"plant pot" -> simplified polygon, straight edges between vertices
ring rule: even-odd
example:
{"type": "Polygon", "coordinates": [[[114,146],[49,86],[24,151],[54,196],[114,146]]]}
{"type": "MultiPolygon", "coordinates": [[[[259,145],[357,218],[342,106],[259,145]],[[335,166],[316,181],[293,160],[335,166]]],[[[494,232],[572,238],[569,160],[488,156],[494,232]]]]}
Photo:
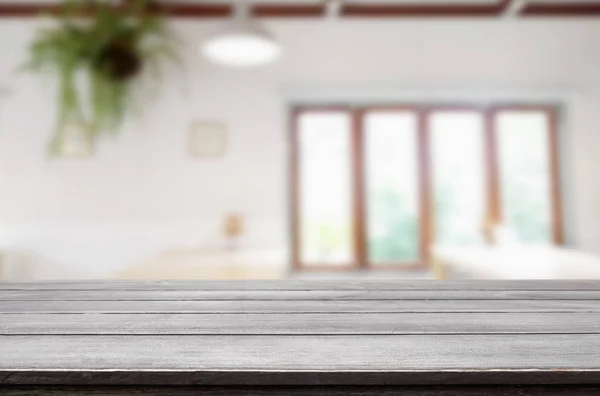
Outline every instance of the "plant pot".
{"type": "Polygon", "coordinates": [[[142,68],[142,61],[130,42],[119,39],[115,39],[108,44],[101,53],[99,57],[99,66],[105,70],[111,78],[117,81],[123,81],[128,80],[138,75],[142,68]]]}

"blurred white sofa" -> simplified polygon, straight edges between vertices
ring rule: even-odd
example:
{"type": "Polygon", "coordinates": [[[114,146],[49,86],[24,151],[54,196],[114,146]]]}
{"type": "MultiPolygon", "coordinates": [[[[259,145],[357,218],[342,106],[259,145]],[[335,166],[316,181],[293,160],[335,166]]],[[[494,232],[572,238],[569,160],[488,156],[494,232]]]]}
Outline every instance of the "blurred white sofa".
{"type": "Polygon", "coordinates": [[[433,267],[436,279],[450,279],[454,278],[465,279],[600,279],[600,256],[562,247],[515,244],[472,246],[467,247],[449,246],[437,246],[432,249],[433,267]]]}

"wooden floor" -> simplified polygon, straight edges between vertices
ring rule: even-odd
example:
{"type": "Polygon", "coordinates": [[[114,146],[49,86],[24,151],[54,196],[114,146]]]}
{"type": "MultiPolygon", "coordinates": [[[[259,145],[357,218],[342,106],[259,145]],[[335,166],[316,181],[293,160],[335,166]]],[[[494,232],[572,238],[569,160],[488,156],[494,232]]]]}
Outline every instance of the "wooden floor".
{"type": "Polygon", "coordinates": [[[114,386],[205,386],[206,395],[262,395],[263,387],[313,386],[311,391],[279,387],[283,395],[329,394],[329,386],[353,386],[353,395],[388,395],[386,386],[404,386],[402,395],[475,395],[480,386],[503,386],[503,394],[525,395],[560,394],[548,392],[548,385],[572,395],[600,395],[600,282],[546,282],[322,281],[260,281],[254,282],[147,282],[0,284],[0,389],[16,395],[32,394],[27,386],[60,386],[56,394],[155,394],[141,388],[117,391],[114,386]],[[87,388],[85,393],[70,386],[113,386],[103,392],[87,388]],[[451,393],[453,387],[467,385],[472,393],[451,393]],[[445,386],[432,393],[424,393],[422,386],[445,386]],[[226,393],[221,386],[244,386],[246,394],[231,387],[226,393]],[[531,385],[526,392],[510,386],[531,385]]]}

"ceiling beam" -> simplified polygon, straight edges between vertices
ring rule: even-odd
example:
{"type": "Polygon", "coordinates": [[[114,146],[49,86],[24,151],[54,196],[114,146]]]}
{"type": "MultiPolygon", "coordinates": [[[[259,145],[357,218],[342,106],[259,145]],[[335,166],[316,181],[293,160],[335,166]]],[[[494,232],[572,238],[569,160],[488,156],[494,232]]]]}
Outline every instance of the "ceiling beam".
{"type": "Polygon", "coordinates": [[[499,0],[498,2],[486,4],[465,3],[449,4],[434,3],[430,4],[420,4],[416,2],[412,4],[371,3],[367,2],[363,4],[359,3],[343,4],[341,12],[341,16],[354,17],[403,18],[408,17],[492,17],[501,15],[509,3],[509,0],[499,0]]]}
{"type": "MultiPolygon", "coordinates": [[[[148,7],[154,12],[159,12],[171,16],[181,18],[221,18],[233,16],[233,4],[205,3],[175,2],[154,2],[148,7]]],[[[256,17],[323,17],[326,13],[326,8],[325,4],[263,3],[257,3],[250,6],[251,14],[256,17]]],[[[46,13],[51,14],[59,13],[62,8],[59,4],[37,3],[0,3],[0,17],[28,17],[35,16],[46,13]]],[[[121,4],[115,8],[125,10],[132,0],[122,0],[121,4]]]]}
{"type": "Polygon", "coordinates": [[[175,2],[163,3],[157,2],[152,5],[153,11],[180,18],[221,18],[228,17],[233,15],[234,8],[232,4],[207,4],[197,4],[182,2],[181,3],[175,2]]]}
{"type": "Polygon", "coordinates": [[[521,15],[526,16],[551,17],[596,17],[600,16],[600,3],[594,3],[572,0],[561,3],[539,3],[529,2],[522,11],[521,15]]]}
{"type": "MultiPolygon", "coordinates": [[[[170,16],[184,18],[216,18],[229,17],[232,13],[233,8],[231,4],[210,4],[206,3],[202,4],[196,4],[184,2],[171,2],[167,3],[155,2],[148,7],[151,11],[165,14],[170,16]]],[[[34,17],[43,14],[53,14],[60,13],[63,8],[59,4],[37,3],[15,3],[0,3],[0,17],[34,17]]],[[[128,3],[125,1],[113,8],[126,11],[128,3]]],[[[83,13],[88,13],[94,11],[88,7],[83,13]]]]}
{"type": "MultiPolygon", "coordinates": [[[[511,12],[511,7],[520,8],[519,15],[531,17],[600,17],[600,3],[592,3],[573,0],[567,0],[563,3],[541,3],[530,1],[520,6],[521,0],[499,0],[493,3],[424,4],[416,0],[412,3],[396,4],[365,0],[361,3],[355,0],[351,3],[341,3],[339,10],[339,17],[363,18],[443,18],[476,17],[498,17],[511,12]]],[[[205,19],[210,18],[225,18],[233,15],[233,3],[199,3],[171,1],[166,3],[157,1],[152,3],[150,10],[179,18],[205,19]]],[[[249,7],[252,16],[264,18],[316,18],[328,16],[326,2],[306,4],[301,2],[295,3],[269,3],[257,1],[249,7]]],[[[61,9],[61,5],[44,3],[24,3],[14,0],[9,3],[0,3],[0,18],[15,17],[32,17],[44,13],[58,13],[61,9]]],[[[125,11],[128,0],[123,0],[117,8],[125,11]]],[[[94,11],[90,8],[87,12],[94,11]]]]}
{"type": "Polygon", "coordinates": [[[326,15],[326,11],[327,9],[326,4],[291,4],[287,3],[277,4],[264,3],[262,4],[258,3],[251,6],[251,14],[256,17],[294,18],[317,17],[322,17],[326,15]]]}
{"type": "Polygon", "coordinates": [[[17,3],[0,3],[0,17],[28,17],[35,16],[42,13],[56,13],[60,11],[60,7],[55,5],[43,4],[35,4],[27,3],[29,4],[17,3]]]}

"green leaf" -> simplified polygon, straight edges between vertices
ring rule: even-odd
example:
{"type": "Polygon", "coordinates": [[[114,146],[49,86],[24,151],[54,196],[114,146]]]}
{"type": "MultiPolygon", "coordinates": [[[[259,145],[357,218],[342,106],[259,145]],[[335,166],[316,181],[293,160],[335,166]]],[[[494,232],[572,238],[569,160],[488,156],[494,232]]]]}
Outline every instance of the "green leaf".
{"type": "Polygon", "coordinates": [[[147,91],[138,88],[142,84],[153,87],[164,77],[163,69],[166,64],[182,64],[177,37],[168,30],[162,16],[144,14],[148,0],[136,0],[131,6],[129,14],[122,14],[107,1],[79,0],[65,0],[62,4],[61,12],[55,16],[57,28],[40,28],[29,46],[29,57],[21,69],[25,71],[52,75],[58,81],[57,104],[58,111],[54,135],[48,146],[49,153],[58,153],[63,140],[63,129],[72,122],[91,126],[85,130],[94,139],[106,133],[117,134],[129,111],[135,110],[137,101],[134,95],[138,94],[142,100],[148,100],[147,91]],[[110,65],[119,62],[119,51],[129,51],[132,56],[140,58],[143,72],[128,79],[119,79],[110,65]],[[82,74],[88,81],[88,89],[84,96],[79,90],[75,80],[82,74]],[[93,17],[86,19],[82,17],[82,12],[93,10],[93,17]]]}

